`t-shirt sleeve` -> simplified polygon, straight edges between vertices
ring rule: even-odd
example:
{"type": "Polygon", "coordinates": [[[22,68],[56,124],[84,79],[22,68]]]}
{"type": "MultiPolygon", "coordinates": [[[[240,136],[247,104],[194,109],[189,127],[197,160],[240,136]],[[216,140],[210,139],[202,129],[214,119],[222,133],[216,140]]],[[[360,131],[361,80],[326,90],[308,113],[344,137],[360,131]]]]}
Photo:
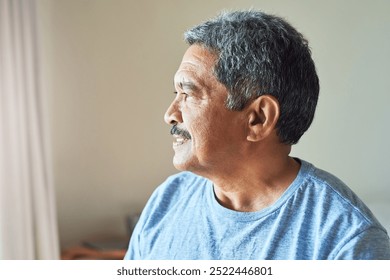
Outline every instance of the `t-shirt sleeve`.
{"type": "Polygon", "coordinates": [[[357,235],[346,243],[345,244],[341,244],[341,248],[336,255],[335,259],[340,260],[390,260],[390,244],[389,237],[386,232],[380,229],[376,228],[370,228],[357,235]]]}
{"type": "Polygon", "coordinates": [[[139,260],[141,259],[140,248],[140,229],[143,222],[143,217],[141,216],[134,229],[131,236],[129,244],[128,249],[124,258],[124,260],[139,260]]]}
{"type": "Polygon", "coordinates": [[[158,191],[158,187],[153,193],[146,204],[141,214],[139,219],[136,224],[132,233],[131,236],[127,252],[124,258],[124,260],[140,260],[142,259],[141,240],[142,231],[145,224],[150,215],[151,210],[152,206],[156,203],[154,203],[156,199],[158,191]]]}
{"type": "Polygon", "coordinates": [[[146,225],[152,226],[160,221],[163,215],[165,210],[169,209],[169,203],[172,199],[173,196],[177,195],[176,191],[178,185],[182,183],[185,178],[187,173],[180,173],[180,174],[171,176],[159,186],[155,189],[145,206],[137,223],[131,236],[128,249],[126,254],[124,258],[126,260],[139,260],[144,259],[143,248],[143,232],[146,225]]]}

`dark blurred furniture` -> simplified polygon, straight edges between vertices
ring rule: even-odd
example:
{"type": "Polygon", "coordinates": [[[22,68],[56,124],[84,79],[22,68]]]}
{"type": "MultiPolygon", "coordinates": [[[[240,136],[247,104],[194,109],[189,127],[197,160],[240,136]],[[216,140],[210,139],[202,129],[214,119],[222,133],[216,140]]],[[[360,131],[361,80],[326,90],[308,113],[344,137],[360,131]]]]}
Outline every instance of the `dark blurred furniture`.
{"type": "Polygon", "coordinates": [[[64,250],[61,255],[61,260],[120,260],[124,258],[127,248],[128,241],[122,240],[106,240],[104,241],[87,241],[82,244],[83,245],[71,247],[64,250]]]}

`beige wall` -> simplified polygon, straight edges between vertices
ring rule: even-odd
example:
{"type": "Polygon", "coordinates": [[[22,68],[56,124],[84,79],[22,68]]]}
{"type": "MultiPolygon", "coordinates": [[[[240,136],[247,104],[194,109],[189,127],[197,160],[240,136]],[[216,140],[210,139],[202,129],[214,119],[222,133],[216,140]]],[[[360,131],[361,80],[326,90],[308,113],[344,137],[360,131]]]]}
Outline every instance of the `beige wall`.
{"type": "Polygon", "coordinates": [[[84,239],[120,236],[126,234],[124,216],[141,210],[150,194],[159,183],[175,171],[171,164],[171,139],[168,126],[163,123],[163,113],[173,97],[172,77],[186,47],[182,40],[183,31],[195,24],[212,16],[222,9],[259,8],[285,17],[309,39],[321,81],[321,94],[317,114],[311,130],[294,149],[294,154],[336,174],[353,188],[369,204],[378,209],[388,209],[390,180],[388,176],[390,152],[389,112],[388,108],[390,83],[388,67],[390,60],[390,39],[389,2],[377,0],[363,1],[236,1],[230,0],[184,1],[180,0],[162,1],[102,0],[39,0],[39,12],[43,69],[43,88],[49,97],[53,157],[60,233],[63,246],[73,245],[84,239]]]}

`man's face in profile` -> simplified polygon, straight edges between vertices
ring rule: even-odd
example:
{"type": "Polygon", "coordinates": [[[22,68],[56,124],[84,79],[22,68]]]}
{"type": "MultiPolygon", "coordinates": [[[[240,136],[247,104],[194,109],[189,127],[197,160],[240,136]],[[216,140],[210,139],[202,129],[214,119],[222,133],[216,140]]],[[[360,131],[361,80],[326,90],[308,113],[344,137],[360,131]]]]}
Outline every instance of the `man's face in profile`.
{"type": "Polygon", "coordinates": [[[242,143],[245,138],[245,129],[243,112],[231,111],[225,108],[225,103],[228,93],[226,87],[219,82],[213,74],[213,70],[216,59],[215,55],[198,45],[193,45],[188,48],[174,77],[176,96],[165,115],[165,120],[168,124],[177,125],[177,129],[172,130],[174,138],[173,147],[175,153],[173,161],[175,167],[180,170],[188,170],[201,173],[208,172],[218,172],[222,171],[239,156],[242,143]]]}

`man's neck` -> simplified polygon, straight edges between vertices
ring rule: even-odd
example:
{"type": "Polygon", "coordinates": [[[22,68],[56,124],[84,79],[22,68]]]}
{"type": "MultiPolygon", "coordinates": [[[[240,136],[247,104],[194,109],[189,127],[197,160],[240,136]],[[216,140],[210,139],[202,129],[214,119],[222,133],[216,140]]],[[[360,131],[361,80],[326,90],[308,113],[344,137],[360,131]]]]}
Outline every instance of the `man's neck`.
{"type": "Polygon", "coordinates": [[[273,156],[269,158],[263,158],[256,164],[252,162],[247,162],[240,168],[236,168],[230,172],[226,172],[219,176],[214,176],[210,178],[214,184],[215,195],[220,204],[227,208],[238,211],[245,212],[252,212],[261,210],[275,203],[296,178],[300,168],[300,164],[295,160],[288,156],[273,156]]]}

